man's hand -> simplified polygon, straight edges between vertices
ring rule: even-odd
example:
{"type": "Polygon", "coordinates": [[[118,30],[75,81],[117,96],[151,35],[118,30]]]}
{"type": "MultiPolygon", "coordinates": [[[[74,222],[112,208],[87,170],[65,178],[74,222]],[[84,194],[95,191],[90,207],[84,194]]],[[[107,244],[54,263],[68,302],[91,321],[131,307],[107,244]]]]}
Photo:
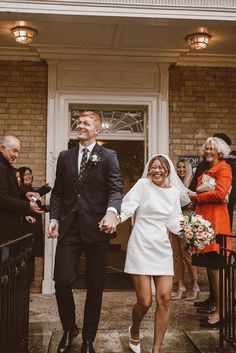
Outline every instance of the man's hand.
{"type": "Polygon", "coordinates": [[[27,196],[25,197],[30,200],[33,198],[31,197],[38,199],[40,198],[40,194],[36,192],[32,192],[30,191],[28,192],[27,192],[25,196],[27,196]]]}
{"type": "Polygon", "coordinates": [[[47,237],[50,238],[57,238],[59,234],[58,232],[59,230],[59,223],[57,221],[53,220],[51,220],[49,225],[48,230],[47,237]]]}
{"type": "Polygon", "coordinates": [[[36,203],[31,201],[30,204],[30,208],[31,212],[39,214],[42,214],[43,212],[38,206],[36,203]]]}
{"type": "Polygon", "coordinates": [[[36,223],[36,219],[34,217],[30,216],[26,216],[25,218],[27,222],[32,223],[30,224],[36,223]]]}
{"type": "Polygon", "coordinates": [[[104,231],[104,232],[109,234],[114,233],[119,222],[117,219],[117,217],[114,212],[111,211],[107,211],[107,212],[100,222],[99,223],[99,227],[100,231],[104,231]]]}

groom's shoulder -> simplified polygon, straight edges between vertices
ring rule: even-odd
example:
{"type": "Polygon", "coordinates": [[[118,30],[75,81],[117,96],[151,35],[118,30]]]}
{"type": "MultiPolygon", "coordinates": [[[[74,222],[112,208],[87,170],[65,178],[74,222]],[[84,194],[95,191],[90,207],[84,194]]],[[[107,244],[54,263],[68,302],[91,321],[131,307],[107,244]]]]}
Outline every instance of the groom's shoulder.
{"type": "Polygon", "coordinates": [[[117,152],[115,150],[108,148],[107,148],[103,146],[99,145],[99,149],[100,153],[104,154],[103,155],[108,157],[109,156],[113,154],[113,155],[115,154],[116,156],[117,152]]]}
{"type": "Polygon", "coordinates": [[[78,150],[78,146],[76,146],[74,147],[66,150],[62,150],[59,155],[60,157],[65,158],[77,150],[78,150]]]}

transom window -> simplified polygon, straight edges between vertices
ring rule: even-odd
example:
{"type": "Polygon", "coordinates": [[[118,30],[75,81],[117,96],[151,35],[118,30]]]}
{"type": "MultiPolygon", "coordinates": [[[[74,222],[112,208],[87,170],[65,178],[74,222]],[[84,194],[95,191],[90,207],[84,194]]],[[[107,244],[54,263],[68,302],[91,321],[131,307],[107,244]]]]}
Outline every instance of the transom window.
{"type": "Polygon", "coordinates": [[[146,113],[145,110],[128,109],[110,110],[112,109],[100,110],[92,108],[81,109],[73,104],[69,104],[70,128],[70,137],[74,137],[71,135],[76,135],[76,130],[77,120],[84,110],[92,110],[102,117],[103,122],[102,127],[102,131],[99,138],[107,139],[109,134],[109,140],[113,135],[113,139],[121,139],[121,137],[124,139],[141,140],[145,140],[146,113]]]}

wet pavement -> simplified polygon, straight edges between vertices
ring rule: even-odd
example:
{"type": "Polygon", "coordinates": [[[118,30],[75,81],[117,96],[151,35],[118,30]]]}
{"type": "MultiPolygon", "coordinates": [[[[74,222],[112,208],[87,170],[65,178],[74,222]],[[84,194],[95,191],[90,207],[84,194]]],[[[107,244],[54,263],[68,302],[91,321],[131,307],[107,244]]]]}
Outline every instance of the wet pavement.
{"type": "MultiPolygon", "coordinates": [[[[219,334],[219,330],[200,328],[199,323],[199,316],[193,306],[193,301],[181,300],[172,301],[172,309],[171,320],[163,344],[162,353],[197,353],[195,352],[210,353],[217,352],[219,334]]],[[[131,290],[129,291],[108,291],[104,293],[103,305],[100,323],[98,333],[94,345],[97,353],[130,353],[128,346],[128,335],[127,330],[131,320],[131,314],[132,306],[135,302],[135,293],[131,290]]],[[[29,347],[31,353],[56,353],[57,347],[62,334],[61,325],[59,321],[55,299],[54,295],[31,294],[30,311],[30,338],[29,347]]],[[[144,319],[141,332],[142,340],[142,353],[147,353],[151,351],[153,332],[154,303],[144,319]]],[[[83,307],[86,293],[82,290],[75,290],[74,295],[76,303],[77,313],[83,313],[83,307]]],[[[80,352],[81,340],[81,334],[73,342],[71,353],[76,353],[80,352]]],[[[82,316],[77,316],[77,324],[81,329],[82,325],[82,316]]],[[[200,300],[206,299],[207,293],[200,293],[200,300]]],[[[236,351],[228,347],[225,347],[225,352],[230,353],[236,351]]]]}

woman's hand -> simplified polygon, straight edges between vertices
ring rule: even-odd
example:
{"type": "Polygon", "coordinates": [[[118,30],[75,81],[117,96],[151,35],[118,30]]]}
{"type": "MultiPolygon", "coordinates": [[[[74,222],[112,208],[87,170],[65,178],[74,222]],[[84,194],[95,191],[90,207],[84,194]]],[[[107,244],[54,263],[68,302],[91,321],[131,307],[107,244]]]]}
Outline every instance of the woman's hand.
{"type": "Polygon", "coordinates": [[[187,193],[190,199],[194,201],[196,199],[197,195],[197,193],[192,191],[190,191],[187,193]]]}

